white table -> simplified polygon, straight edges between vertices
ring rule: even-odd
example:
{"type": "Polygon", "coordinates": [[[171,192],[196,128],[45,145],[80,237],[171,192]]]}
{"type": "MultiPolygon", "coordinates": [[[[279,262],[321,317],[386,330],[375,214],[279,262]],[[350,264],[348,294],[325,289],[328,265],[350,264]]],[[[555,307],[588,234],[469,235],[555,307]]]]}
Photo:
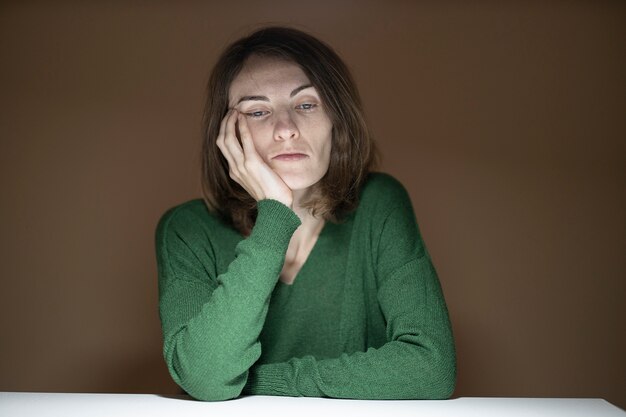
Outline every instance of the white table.
{"type": "Polygon", "coordinates": [[[278,417],[282,416],[297,417],[313,416],[317,417],[350,416],[391,416],[395,417],[410,416],[446,416],[506,417],[529,416],[608,417],[613,416],[626,417],[626,412],[602,399],[503,398],[461,398],[443,401],[376,401],[260,396],[250,396],[222,402],[200,402],[185,396],[166,396],[151,394],[97,394],[0,392],[0,417],[13,417],[33,416],[44,417],[103,416],[110,417],[135,416],[165,416],[172,417],[201,416],[205,417],[218,416],[267,416],[278,417]]]}

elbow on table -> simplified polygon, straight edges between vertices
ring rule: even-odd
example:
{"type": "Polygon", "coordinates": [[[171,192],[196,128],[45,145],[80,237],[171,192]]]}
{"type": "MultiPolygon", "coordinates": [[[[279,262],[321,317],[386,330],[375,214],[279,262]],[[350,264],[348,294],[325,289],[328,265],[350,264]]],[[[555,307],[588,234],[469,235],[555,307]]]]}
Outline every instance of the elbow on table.
{"type": "Polygon", "coordinates": [[[453,378],[452,380],[438,381],[433,385],[428,399],[437,400],[446,400],[452,397],[455,389],[455,381],[453,378]]]}
{"type": "Polygon", "coordinates": [[[430,376],[426,395],[426,399],[441,400],[449,399],[453,395],[456,385],[456,362],[453,358],[452,360],[440,360],[430,376]]]}
{"type": "Polygon", "coordinates": [[[448,399],[453,395],[456,385],[456,358],[454,352],[443,352],[440,350],[430,350],[427,355],[422,355],[412,360],[406,364],[404,371],[407,378],[401,385],[403,387],[399,399],[428,400],[444,400],[448,399]]]}
{"type": "Polygon", "coordinates": [[[221,401],[233,399],[240,396],[248,378],[248,370],[228,368],[216,366],[210,367],[202,366],[196,361],[181,361],[181,357],[175,356],[168,366],[171,374],[175,382],[188,394],[197,400],[208,401],[221,401]]]}
{"type": "Polygon", "coordinates": [[[220,383],[208,381],[203,384],[192,384],[188,386],[183,385],[188,394],[197,400],[206,401],[224,401],[234,399],[241,395],[245,381],[246,376],[244,376],[244,382],[240,383],[236,380],[231,383],[220,383]]]}

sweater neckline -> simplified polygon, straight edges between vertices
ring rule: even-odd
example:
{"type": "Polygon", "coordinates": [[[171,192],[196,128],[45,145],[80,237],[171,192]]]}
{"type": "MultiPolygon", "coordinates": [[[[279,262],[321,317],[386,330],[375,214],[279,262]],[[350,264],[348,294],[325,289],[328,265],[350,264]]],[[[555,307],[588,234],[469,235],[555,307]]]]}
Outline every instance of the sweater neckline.
{"type": "Polygon", "coordinates": [[[300,269],[295,276],[291,284],[288,284],[279,279],[277,286],[283,287],[287,290],[291,290],[301,279],[303,275],[306,276],[307,267],[315,258],[320,249],[319,248],[325,239],[330,222],[326,221],[321,230],[318,236],[314,245],[300,269]]]}

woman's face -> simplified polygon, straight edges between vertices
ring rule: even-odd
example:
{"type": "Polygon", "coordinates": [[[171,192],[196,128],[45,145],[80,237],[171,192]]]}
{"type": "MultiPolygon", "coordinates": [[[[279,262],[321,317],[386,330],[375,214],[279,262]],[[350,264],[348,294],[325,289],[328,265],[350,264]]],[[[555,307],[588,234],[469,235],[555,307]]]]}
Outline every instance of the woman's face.
{"type": "Polygon", "coordinates": [[[244,114],[256,149],[261,158],[275,171],[292,190],[304,190],[316,183],[326,174],[329,165],[331,148],[332,124],[323,106],[318,93],[300,67],[295,63],[279,59],[253,56],[248,59],[241,71],[232,82],[229,92],[229,106],[244,114]]]}

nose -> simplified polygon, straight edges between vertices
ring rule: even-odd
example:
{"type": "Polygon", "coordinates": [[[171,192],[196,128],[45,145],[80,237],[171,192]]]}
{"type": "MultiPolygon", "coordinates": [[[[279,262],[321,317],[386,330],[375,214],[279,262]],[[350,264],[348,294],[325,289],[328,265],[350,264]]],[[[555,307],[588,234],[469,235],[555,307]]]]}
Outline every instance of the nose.
{"type": "Polygon", "coordinates": [[[299,129],[294,121],[292,116],[289,111],[285,111],[277,114],[276,115],[274,130],[274,139],[277,141],[282,141],[295,139],[299,139],[299,129]]]}

